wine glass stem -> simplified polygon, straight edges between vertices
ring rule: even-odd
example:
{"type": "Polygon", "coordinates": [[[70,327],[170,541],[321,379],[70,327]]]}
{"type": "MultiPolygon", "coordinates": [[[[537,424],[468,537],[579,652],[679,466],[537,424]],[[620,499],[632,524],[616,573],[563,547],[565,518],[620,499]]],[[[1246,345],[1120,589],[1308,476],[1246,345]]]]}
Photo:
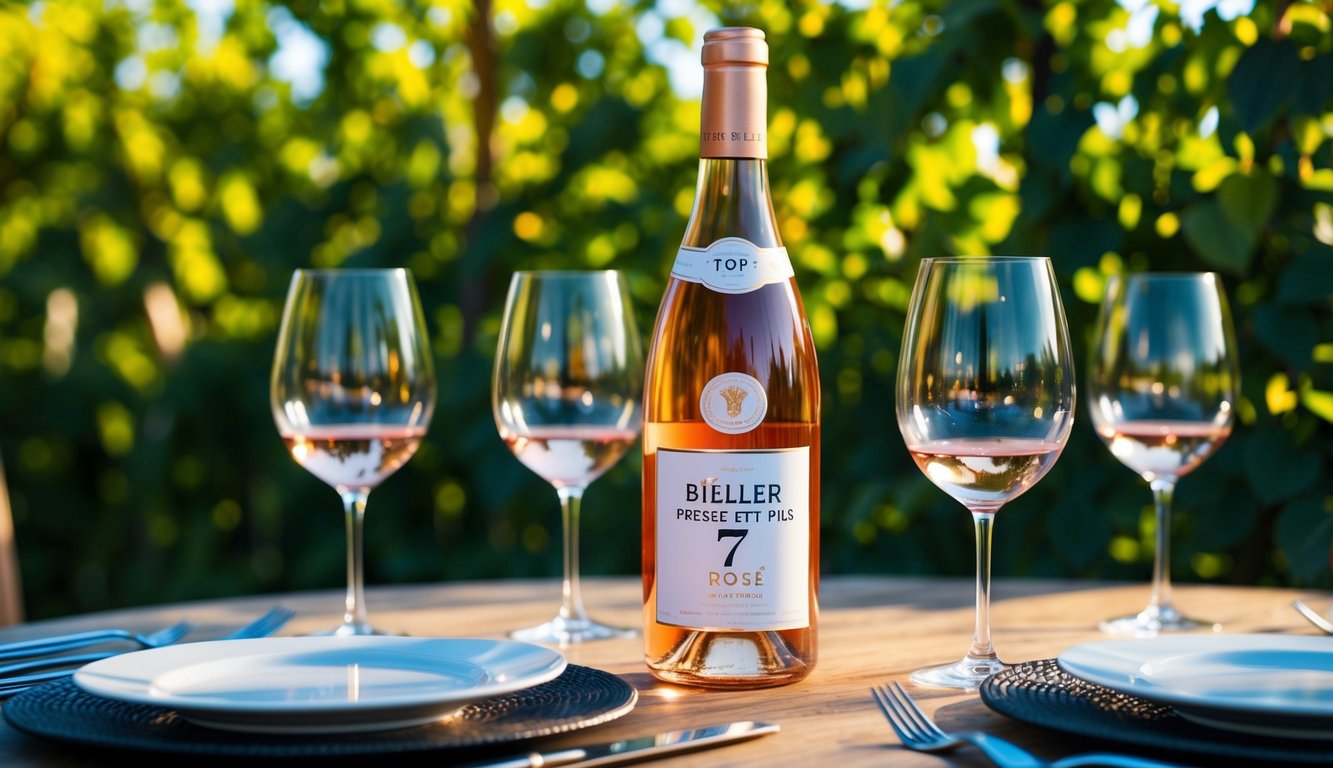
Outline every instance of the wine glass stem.
{"type": "Polygon", "coordinates": [[[968,656],[973,659],[994,660],[996,657],[991,638],[990,617],[991,547],[995,512],[973,512],[976,544],[976,608],[974,637],[968,656]]]}
{"type": "Polygon", "coordinates": [[[347,547],[347,587],[343,628],[354,634],[368,634],[370,630],[365,606],[362,558],[363,548],[363,522],[369,489],[338,489],[344,503],[347,547]]]}
{"type": "Polygon", "coordinates": [[[1156,515],[1156,542],[1151,600],[1150,606],[1157,609],[1170,608],[1172,603],[1172,589],[1170,571],[1170,543],[1171,507],[1175,483],[1172,479],[1158,478],[1151,481],[1150,486],[1154,496],[1156,515]]]}
{"type": "Polygon", "coordinates": [[[579,520],[581,501],[584,489],[580,487],[565,486],[557,488],[562,510],[563,550],[563,559],[562,602],[559,615],[568,620],[586,621],[588,617],[583,605],[579,575],[579,520]]]}

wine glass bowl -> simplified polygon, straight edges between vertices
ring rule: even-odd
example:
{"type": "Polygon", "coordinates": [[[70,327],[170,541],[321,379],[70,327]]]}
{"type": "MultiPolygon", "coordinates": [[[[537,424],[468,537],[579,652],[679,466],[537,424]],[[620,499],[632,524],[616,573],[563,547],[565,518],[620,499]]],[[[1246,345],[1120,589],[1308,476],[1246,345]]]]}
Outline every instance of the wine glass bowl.
{"type": "Polygon", "coordinates": [[[418,448],[432,418],[436,400],[436,384],[423,314],[413,277],[406,269],[295,270],[289,285],[270,377],[270,405],[278,431],[296,463],[337,491],[344,504],[347,544],[347,589],[343,622],[327,634],[350,635],[386,634],[369,623],[365,606],[361,529],[369,493],[410,460],[418,448]]]}
{"type": "Polygon", "coordinates": [[[1140,613],[1104,620],[1099,626],[1107,632],[1145,636],[1166,632],[1221,628],[1215,623],[1183,615],[1173,606],[1170,573],[1170,512],[1175,487],[1180,479],[1196,469],[1224,444],[1232,429],[1239,377],[1230,312],[1221,278],[1216,273],[1142,273],[1111,277],[1097,317],[1087,391],[1090,414],[1096,433],[1114,457],[1146,481],[1153,493],[1156,518],[1156,540],[1152,593],[1148,604],[1140,613]]]}
{"type": "Polygon", "coordinates": [[[580,591],[578,532],[581,500],[586,487],[621,460],[639,436],[641,428],[642,352],[624,275],[614,270],[572,271],[518,271],[511,279],[495,361],[492,395],[493,414],[500,437],[519,461],[554,487],[561,504],[564,570],[561,607],[552,619],[537,626],[510,631],[514,639],[565,646],[582,641],[637,635],[636,630],[593,621],[584,607],[580,591]]]}
{"type": "Polygon", "coordinates": [[[974,520],[977,557],[976,627],[969,652],[958,662],[913,671],[910,678],[919,684],[975,690],[986,677],[1003,667],[991,644],[989,619],[990,553],[994,517],[1000,508],[1036,484],[1056,462],[1072,430],[1075,392],[1073,368],[1065,316],[1050,261],[1041,257],[953,257],[922,259],[911,300],[896,381],[896,417],[908,451],[925,476],[969,510],[974,520]]]}

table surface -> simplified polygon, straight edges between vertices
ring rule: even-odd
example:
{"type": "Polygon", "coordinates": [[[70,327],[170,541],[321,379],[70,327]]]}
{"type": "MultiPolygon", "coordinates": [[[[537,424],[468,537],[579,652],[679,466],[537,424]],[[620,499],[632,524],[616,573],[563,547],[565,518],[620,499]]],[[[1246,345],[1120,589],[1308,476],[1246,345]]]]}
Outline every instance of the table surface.
{"type": "MultiPolygon", "coordinates": [[[[906,678],[917,667],[956,660],[965,653],[974,626],[972,580],[878,576],[825,577],[820,588],[819,661],[806,681],[775,688],[740,691],[703,690],[660,683],[647,672],[639,639],[605,640],[564,649],[569,662],[617,673],[637,689],[640,699],[632,712],[608,724],[561,737],[551,745],[567,745],[744,719],[778,723],[782,731],[750,741],[655,762],[664,766],[704,765],[777,766],[988,765],[970,746],[942,756],[915,753],[902,748],[870,698],[870,685],[906,678]]],[[[1106,638],[1096,625],[1105,616],[1139,611],[1148,597],[1148,584],[996,579],[993,585],[992,624],[996,651],[1006,663],[1051,658],[1073,644],[1106,638]]],[[[552,581],[508,580],[369,588],[368,606],[372,622],[387,630],[418,636],[503,637],[508,629],[549,619],[559,602],[559,583],[552,581]]],[[[342,592],[322,591],[180,603],[46,620],[0,629],[0,642],[54,633],[114,626],[152,630],[186,617],[197,622],[193,640],[220,636],[279,602],[299,613],[278,635],[296,635],[328,629],[341,617],[342,592]]],[[[1289,606],[1298,596],[1326,604],[1329,596],[1288,589],[1178,584],[1175,602],[1183,611],[1219,622],[1226,633],[1259,632],[1310,635],[1320,634],[1289,606]]],[[[910,691],[946,730],[983,729],[1012,740],[1049,759],[1089,748],[1079,738],[1021,723],[990,710],[975,694],[907,685],[910,691]]],[[[79,766],[103,764],[56,742],[29,737],[0,722],[0,766],[79,766]]],[[[639,625],[641,588],[636,578],[584,579],[585,604],[596,619],[633,626],[639,625]]]]}

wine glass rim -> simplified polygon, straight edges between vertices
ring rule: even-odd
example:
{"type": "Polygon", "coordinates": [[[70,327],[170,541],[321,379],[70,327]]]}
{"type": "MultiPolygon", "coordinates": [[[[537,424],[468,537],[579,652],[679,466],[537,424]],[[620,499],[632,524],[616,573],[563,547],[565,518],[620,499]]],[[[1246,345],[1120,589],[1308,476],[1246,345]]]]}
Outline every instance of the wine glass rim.
{"type": "Polygon", "coordinates": [[[410,273],[410,269],[402,267],[371,268],[367,267],[357,268],[338,268],[296,268],[293,273],[317,276],[345,275],[350,276],[376,276],[397,273],[410,273]]]}
{"type": "Polygon", "coordinates": [[[955,263],[1009,262],[1050,262],[1050,256],[998,255],[958,256],[922,257],[922,262],[955,263]]]}
{"type": "Polygon", "coordinates": [[[1147,271],[1122,273],[1111,275],[1109,279],[1134,280],[1195,280],[1203,278],[1216,279],[1220,274],[1214,271],[1190,271],[1177,270],[1173,271],[1147,271]]]}
{"type": "Polygon", "coordinates": [[[573,277],[595,275],[603,275],[622,274],[625,270],[605,268],[607,269],[545,269],[515,270],[514,275],[521,275],[547,277],[573,277]]]}

